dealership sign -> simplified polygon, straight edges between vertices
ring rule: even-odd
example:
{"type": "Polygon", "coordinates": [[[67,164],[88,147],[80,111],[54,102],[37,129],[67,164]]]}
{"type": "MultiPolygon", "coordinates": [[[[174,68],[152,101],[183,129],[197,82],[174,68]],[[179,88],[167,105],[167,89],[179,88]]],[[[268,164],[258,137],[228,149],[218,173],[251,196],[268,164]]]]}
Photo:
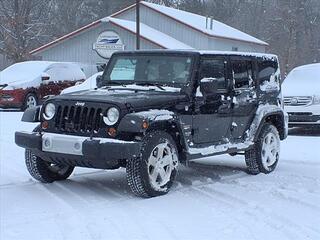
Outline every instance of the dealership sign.
{"type": "Polygon", "coordinates": [[[93,48],[101,58],[110,58],[113,53],[120,50],[124,50],[124,45],[119,35],[116,33],[112,31],[105,31],[100,34],[97,39],[96,43],[93,44],[93,48]]]}

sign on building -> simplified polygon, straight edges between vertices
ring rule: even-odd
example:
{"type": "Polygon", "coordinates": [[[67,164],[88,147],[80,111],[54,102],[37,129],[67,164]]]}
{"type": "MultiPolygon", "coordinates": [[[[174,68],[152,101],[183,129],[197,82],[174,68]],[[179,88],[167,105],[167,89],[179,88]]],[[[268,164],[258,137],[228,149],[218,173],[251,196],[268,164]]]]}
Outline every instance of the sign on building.
{"type": "Polygon", "coordinates": [[[124,50],[125,46],[122,41],[120,37],[116,32],[112,31],[105,31],[100,34],[97,39],[96,43],[93,44],[93,48],[97,53],[100,57],[107,59],[110,58],[113,53],[117,51],[124,50]]]}

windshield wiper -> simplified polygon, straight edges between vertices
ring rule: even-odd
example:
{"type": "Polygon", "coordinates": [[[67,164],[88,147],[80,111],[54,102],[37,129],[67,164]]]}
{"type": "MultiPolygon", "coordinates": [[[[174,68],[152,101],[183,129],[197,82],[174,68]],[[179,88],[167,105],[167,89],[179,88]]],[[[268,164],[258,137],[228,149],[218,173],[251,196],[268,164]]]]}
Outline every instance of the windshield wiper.
{"type": "Polygon", "coordinates": [[[153,86],[157,87],[161,90],[165,91],[165,89],[160,85],[162,84],[147,82],[136,82],[135,84],[139,86],[153,86]]]}

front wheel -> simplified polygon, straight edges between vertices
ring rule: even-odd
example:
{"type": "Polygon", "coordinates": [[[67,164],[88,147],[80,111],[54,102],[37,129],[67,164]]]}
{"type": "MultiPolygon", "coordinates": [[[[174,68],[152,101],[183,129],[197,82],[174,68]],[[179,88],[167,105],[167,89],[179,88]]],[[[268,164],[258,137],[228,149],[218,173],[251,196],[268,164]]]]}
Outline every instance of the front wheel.
{"type": "Polygon", "coordinates": [[[178,153],[176,145],[170,134],[162,131],[152,131],[144,137],[140,156],[127,161],[126,171],[127,173],[127,181],[133,193],[142,197],[153,197],[166,194],[170,189],[176,176],[178,163],[178,153]]]}
{"type": "Polygon", "coordinates": [[[31,176],[35,179],[41,182],[46,183],[51,183],[55,181],[58,181],[67,179],[72,173],[74,169],[74,167],[55,164],[42,160],[41,158],[32,153],[33,152],[27,149],[25,152],[25,158],[27,169],[31,176]]]}
{"type": "Polygon", "coordinates": [[[28,93],[24,101],[22,108],[22,110],[26,110],[27,108],[36,107],[38,104],[38,100],[37,96],[33,93],[28,93]]]}
{"type": "Polygon", "coordinates": [[[280,139],[279,134],[275,126],[266,122],[262,128],[260,132],[257,140],[253,148],[245,152],[245,157],[247,168],[248,173],[253,175],[257,174],[261,172],[267,174],[272,172],[276,167],[279,160],[280,154],[280,139]]]}

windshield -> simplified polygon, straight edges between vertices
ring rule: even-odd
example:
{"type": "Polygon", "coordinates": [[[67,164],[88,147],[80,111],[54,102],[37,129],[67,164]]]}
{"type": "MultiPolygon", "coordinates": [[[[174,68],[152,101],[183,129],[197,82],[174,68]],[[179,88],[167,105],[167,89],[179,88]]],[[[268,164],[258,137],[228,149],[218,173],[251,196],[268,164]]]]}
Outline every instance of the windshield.
{"type": "Polygon", "coordinates": [[[151,55],[127,56],[114,56],[102,79],[108,83],[117,82],[132,84],[133,83],[155,84],[173,86],[181,86],[186,84],[189,79],[191,70],[192,58],[185,56],[151,55]]]}

